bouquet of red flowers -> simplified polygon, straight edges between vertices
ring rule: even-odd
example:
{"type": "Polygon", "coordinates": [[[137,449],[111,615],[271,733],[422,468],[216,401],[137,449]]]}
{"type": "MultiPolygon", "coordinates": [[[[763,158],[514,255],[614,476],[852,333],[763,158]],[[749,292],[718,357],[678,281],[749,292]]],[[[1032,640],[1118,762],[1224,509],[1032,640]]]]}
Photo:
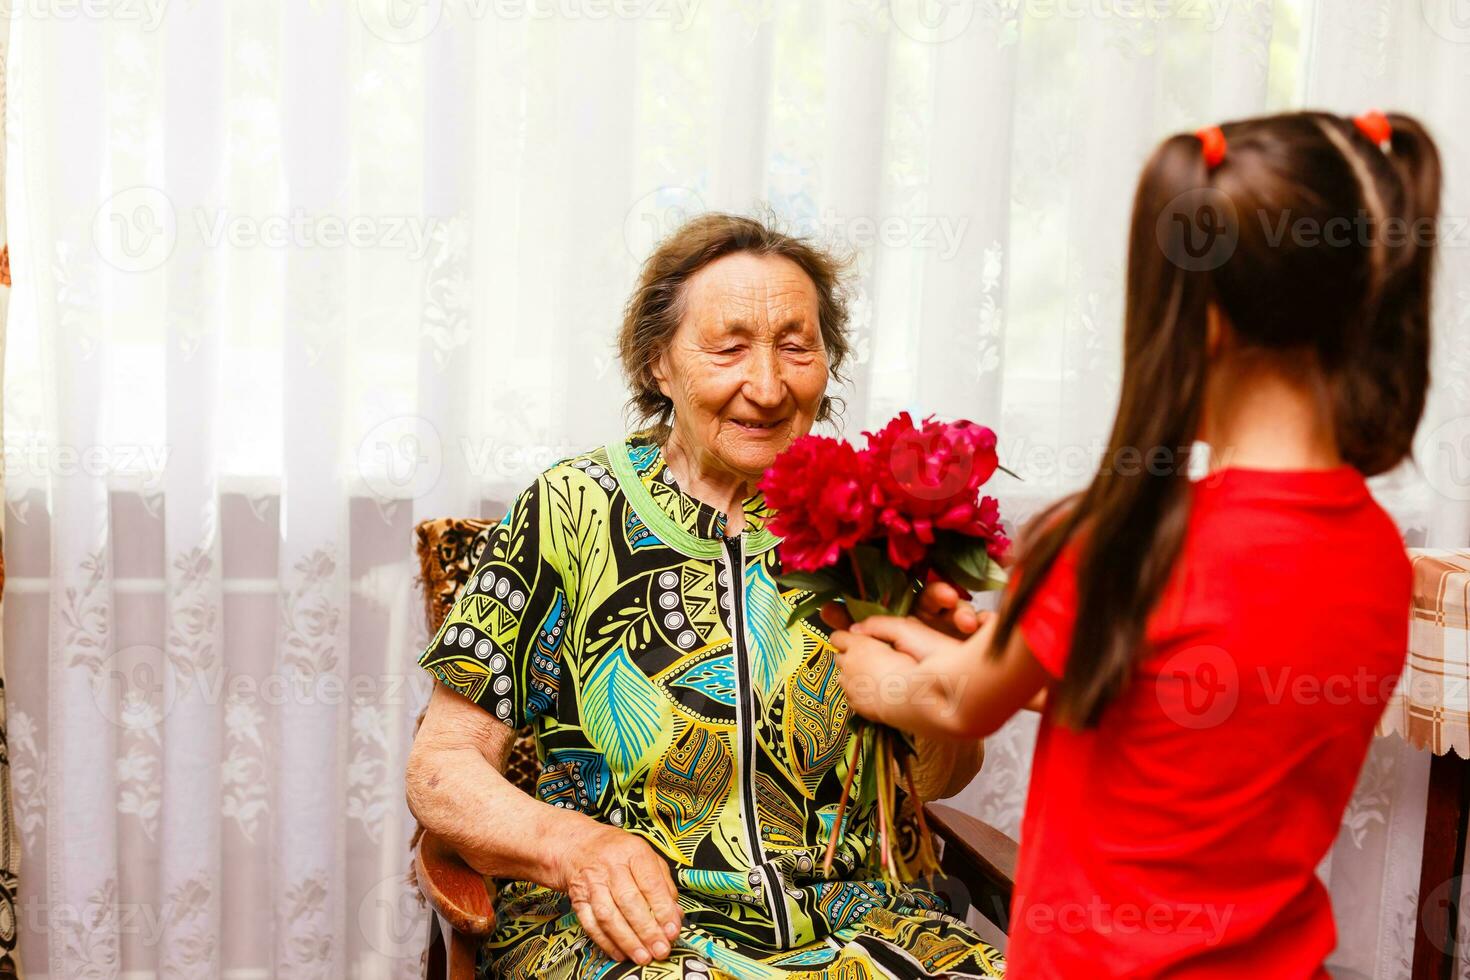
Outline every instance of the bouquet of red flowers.
{"type": "MultiPolygon", "coordinates": [[[[803,436],[778,457],[760,484],[774,513],[769,526],[781,538],[782,584],[812,593],[791,613],[793,623],[832,601],[843,602],[855,622],[876,614],[906,615],[926,583],[945,580],[964,592],[1000,588],[1006,580],[1000,563],[1011,543],[1001,527],[997,501],[978,492],[999,466],[994,431],[967,421],[944,423],[929,418],[917,427],[908,413],[902,413],[877,432],[865,434],[868,443],[861,451],[845,441],[821,436],[803,436]]],[[[910,743],[887,727],[862,721],[829,843],[824,867],[829,872],[860,752],[867,752],[864,781],[875,780],[877,811],[881,875],[892,882],[913,877],[894,849],[896,779],[903,778],[915,807],[920,839],[916,875],[933,873],[938,868],[913,782],[910,743]]]]}

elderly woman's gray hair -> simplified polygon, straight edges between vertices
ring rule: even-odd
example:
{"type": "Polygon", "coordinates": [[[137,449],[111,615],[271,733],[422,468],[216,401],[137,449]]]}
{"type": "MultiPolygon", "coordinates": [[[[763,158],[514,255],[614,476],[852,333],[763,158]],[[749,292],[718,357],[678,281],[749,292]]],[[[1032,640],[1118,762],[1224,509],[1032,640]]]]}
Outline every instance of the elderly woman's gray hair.
{"type": "MultiPolygon", "coordinates": [[[[784,233],[757,219],[712,212],[691,219],[661,242],[643,265],[638,281],[628,302],[618,336],[619,356],[631,393],[628,406],[636,426],[649,429],[660,443],[667,438],[673,405],[661,391],[651,369],[669,345],[683,317],[684,284],[700,269],[723,256],[742,252],[785,257],[799,266],[813,282],[819,299],[819,327],[832,380],[844,380],[842,370],[850,353],[845,282],[848,264],[805,239],[784,233]]],[[[816,417],[819,422],[834,417],[834,398],[824,396],[816,417]]]]}

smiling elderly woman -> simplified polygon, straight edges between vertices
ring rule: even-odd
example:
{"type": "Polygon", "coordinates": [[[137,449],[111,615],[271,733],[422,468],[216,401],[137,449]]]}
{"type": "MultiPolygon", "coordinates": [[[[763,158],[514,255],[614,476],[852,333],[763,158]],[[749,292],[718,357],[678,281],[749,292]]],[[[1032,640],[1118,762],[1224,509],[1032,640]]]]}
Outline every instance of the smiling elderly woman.
{"type": "MultiPolygon", "coordinates": [[[[480,872],[513,882],[500,891],[496,932],[483,952],[487,973],[507,977],[995,976],[1004,972],[999,956],[923,890],[889,889],[869,871],[875,819],[870,795],[852,801],[830,879],[820,868],[847,771],[852,732],[825,625],[815,616],[787,627],[788,616],[806,594],[777,586],[778,558],[757,481],[779,452],[832,412],[826,389],[849,354],[839,265],[811,245],[744,218],[710,214],[687,223],[650,256],[628,306],[620,337],[620,354],[646,431],[555,465],[519,496],[487,542],[478,566],[420,663],[439,678],[407,767],[409,805],[422,824],[447,840],[480,872]],[[534,800],[502,778],[515,726],[532,725],[542,768],[534,800]]],[[[980,752],[955,746],[920,745],[929,793],[958,789],[978,770],[980,752]]]]}

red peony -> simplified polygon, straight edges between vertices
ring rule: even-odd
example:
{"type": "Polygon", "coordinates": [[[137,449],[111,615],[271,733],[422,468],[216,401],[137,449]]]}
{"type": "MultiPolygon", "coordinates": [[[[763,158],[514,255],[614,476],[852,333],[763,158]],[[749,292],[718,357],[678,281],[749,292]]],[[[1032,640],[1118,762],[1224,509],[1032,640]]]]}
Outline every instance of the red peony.
{"type": "Polygon", "coordinates": [[[878,512],[877,521],[886,531],[889,560],[907,569],[923,559],[934,542],[936,530],[951,530],[967,536],[987,538],[999,533],[998,508],[993,498],[978,499],[978,490],[994,473],[998,465],[995,433],[988,428],[964,421],[947,424],[928,419],[918,428],[906,411],[876,433],[868,433],[868,450],[875,479],[869,494],[878,512]]]}
{"type": "Polygon", "coordinates": [[[1003,560],[1011,543],[1001,527],[998,502],[978,492],[998,468],[995,432],[970,422],[943,423],[930,418],[918,425],[904,412],[877,432],[867,433],[867,447],[859,451],[845,441],[813,435],[798,439],[779,456],[760,482],[772,515],[770,529],[783,538],[780,555],[786,571],[806,574],[804,587],[870,604],[906,603],[902,593],[934,570],[965,588],[994,588],[991,563],[1003,560]]]}
{"type": "MultiPolygon", "coordinates": [[[[760,483],[772,513],[768,527],[781,538],[782,585],[808,595],[791,611],[788,626],[814,614],[826,603],[840,600],[855,621],[877,614],[907,615],[924,583],[943,580],[965,591],[1001,587],[1005,577],[995,568],[1009,548],[995,499],[978,492],[998,467],[995,435],[990,429],[964,421],[946,424],[928,418],[918,427],[906,412],[869,437],[862,452],[844,441],[818,436],[804,436],[779,455],[760,483]]],[[[854,742],[848,778],[828,842],[823,870],[830,872],[861,745],[887,762],[877,772],[902,772],[910,793],[915,793],[908,751],[897,750],[898,736],[879,725],[854,742]]],[[[882,878],[894,883],[939,870],[920,820],[920,856],[912,876],[885,829],[876,842],[882,878]]],[[[879,776],[877,794],[880,827],[893,826],[898,803],[894,783],[879,776]]]]}
{"type": "Polygon", "coordinates": [[[835,564],[844,552],[868,536],[873,530],[875,513],[867,491],[872,478],[867,458],[845,441],[811,435],[795,440],[766,473],[761,482],[767,504],[774,512],[770,522],[771,531],[784,539],[780,549],[784,566],[794,571],[812,571],[835,564]]]}

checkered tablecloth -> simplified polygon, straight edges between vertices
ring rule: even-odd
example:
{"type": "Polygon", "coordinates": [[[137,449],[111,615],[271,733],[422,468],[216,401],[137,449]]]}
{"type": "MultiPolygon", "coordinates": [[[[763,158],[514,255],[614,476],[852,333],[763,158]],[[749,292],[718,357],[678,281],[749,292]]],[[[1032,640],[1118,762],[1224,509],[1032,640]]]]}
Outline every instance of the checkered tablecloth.
{"type": "Polygon", "coordinates": [[[1470,612],[1470,551],[1415,550],[1411,551],[1414,574],[1414,589],[1409,638],[1409,652],[1404,674],[1379,725],[1379,734],[1398,734],[1416,746],[1443,755],[1452,750],[1470,760],[1470,612]]]}

